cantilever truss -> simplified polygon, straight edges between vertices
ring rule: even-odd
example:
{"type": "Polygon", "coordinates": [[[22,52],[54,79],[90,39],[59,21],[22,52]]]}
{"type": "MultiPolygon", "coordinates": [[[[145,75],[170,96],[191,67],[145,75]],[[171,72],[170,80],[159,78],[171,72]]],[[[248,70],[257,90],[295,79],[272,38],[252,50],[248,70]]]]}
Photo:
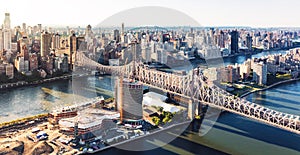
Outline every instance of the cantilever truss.
{"type": "Polygon", "coordinates": [[[206,79],[201,72],[200,69],[195,69],[186,75],[179,75],[168,73],[163,72],[148,68],[142,64],[136,63],[136,66],[131,63],[125,66],[105,66],[98,63],[92,60],[85,56],[85,54],[81,52],[77,52],[76,58],[77,64],[75,65],[83,66],[87,67],[91,69],[96,69],[100,72],[108,74],[118,75],[129,76],[133,69],[135,67],[136,75],[135,79],[146,85],[174,94],[187,98],[189,98],[195,102],[196,102],[227,111],[253,119],[267,124],[299,134],[300,134],[300,117],[295,115],[279,112],[245,100],[237,97],[212,84],[211,85],[207,84],[206,79]]]}

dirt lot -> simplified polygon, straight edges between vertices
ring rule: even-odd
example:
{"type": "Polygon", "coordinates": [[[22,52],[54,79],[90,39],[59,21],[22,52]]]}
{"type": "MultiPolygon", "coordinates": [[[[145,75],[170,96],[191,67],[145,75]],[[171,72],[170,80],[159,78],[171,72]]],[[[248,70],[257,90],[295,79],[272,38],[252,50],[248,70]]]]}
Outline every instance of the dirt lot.
{"type": "Polygon", "coordinates": [[[0,133],[0,154],[25,154],[23,155],[32,154],[58,154],[56,153],[65,154],[75,154],[76,151],[70,146],[68,145],[63,144],[57,139],[61,138],[70,139],[71,137],[66,136],[61,133],[59,133],[57,128],[47,122],[46,122],[34,127],[30,127],[26,129],[22,130],[13,130],[7,131],[3,133],[0,133]],[[36,137],[38,130],[36,133],[32,133],[32,129],[36,127],[48,134],[48,139],[38,141],[36,137]],[[30,137],[32,138],[27,138],[30,137]]]}

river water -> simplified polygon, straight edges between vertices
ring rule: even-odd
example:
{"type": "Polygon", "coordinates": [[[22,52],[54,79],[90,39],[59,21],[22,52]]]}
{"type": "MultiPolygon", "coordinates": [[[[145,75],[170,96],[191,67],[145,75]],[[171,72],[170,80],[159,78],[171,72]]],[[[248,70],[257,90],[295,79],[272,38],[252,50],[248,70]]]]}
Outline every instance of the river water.
{"type": "MultiPolygon", "coordinates": [[[[193,132],[188,130],[170,143],[156,149],[143,152],[138,152],[121,150],[117,148],[112,148],[97,154],[147,154],[241,154],[277,154],[279,155],[286,154],[290,155],[295,154],[300,154],[300,136],[283,130],[260,123],[228,112],[224,112],[218,117],[217,121],[208,133],[203,136],[199,136],[198,132],[193,132]]],[[[105,91],[104,89],[112,90],[112,83],[110,77],[81,77],[76,79],[57,81],[36,86],[23,87],[0,91],[0,122],[8,121],[13,119],[47,112],[54,108],[69,105],[72,103],[83,101],[84,99],[101,95],[107,98],[114,94],[110,91],[105,91]]],[[[257,103],[270,108],[284,112],[300,115],[300,82],[293,82],[288,84],[284,84],[265,91],[252,94],[246,97],[247,100],[257,103]]],[[[158,140],[159,134],[146,139],[139,140],[125,145],[138,146],[135,144],[150,145],[160,145],[164,143],[163,140],[158,140]]],[[[251,56],[238,56],[224,59],[225,65],[235,63],[241,63],[251,56]]],[[[269,52],[264,52],[252,56],[259,57],[270,54],[279,53],[285,53],[285,51],[273,51],[269,52]]],[[[173,131],[169,131],[163,134],[174,136],[173,131]]]]}

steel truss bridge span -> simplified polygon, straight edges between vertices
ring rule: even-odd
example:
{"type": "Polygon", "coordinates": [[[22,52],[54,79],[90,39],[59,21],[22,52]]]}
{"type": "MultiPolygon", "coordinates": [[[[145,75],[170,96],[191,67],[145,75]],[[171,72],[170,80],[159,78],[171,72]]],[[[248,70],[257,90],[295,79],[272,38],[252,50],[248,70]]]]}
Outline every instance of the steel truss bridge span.
{"type": "Polygon", "coordinates": [[[154,69],[151,69],[140,63],[130,63],[124,66],[108,66],[102,65],[90,59],[82,52],[77,52],[75,65],[79,66],[83,66],[90,69],[99,71],[101,73],[106,74],[110,74],[119,76],[132,77],[147,86],[153,87],[157,89],[189,99],[188,112],[189,119],[193,119],[196,109],[200,107],[199,103],[240,115],[252,119],[298,134],[300,134],[300,120],[299,116],[276,111],[235,96],[227,92],[213,84],[208,84],[205,77],[199,68],[193,70],[186,75],[180,75],[158,71],[154,69]]]}

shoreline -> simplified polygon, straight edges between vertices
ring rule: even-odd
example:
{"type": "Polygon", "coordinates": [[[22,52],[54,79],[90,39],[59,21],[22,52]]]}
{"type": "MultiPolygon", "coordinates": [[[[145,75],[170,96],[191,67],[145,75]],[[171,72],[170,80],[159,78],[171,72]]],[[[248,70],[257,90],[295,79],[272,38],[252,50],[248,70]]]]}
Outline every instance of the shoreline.
{"type": "MultiPolygon", "coordinates": [[[[79,151],[75,154],[77,155],[86,154],[95,154],[100,153],[106,151],[110,149],[118,148],[118,146],[129,143],[139,140],[147,139],[147,137],[152,136],[154,136],[162,132],[166,132],[171,129],[182,126],[182,125],[186,126],[186,130],[185,128],[184,131],[189,130],[189,124],[193,122],[190,120],[188,120],[183,122],[174,124],[171,125],[163,128],[158,128],[158,130],[154,130],[154,131],[147,134],[141,135],[135,138],[129,139],[122,141],[113,144],[102,148],[97,150],[84,152],[77,150],[79,151]]],[[[6,130],[6,131],[3,132],[9,132],[15,132],[15,130],[24,130],[24,132],[28,128],[37,126],[41,123],[47,122],[47,119],[42,119],[38,121],[35,120],[35,122],[30,124],[28,124],[18,125],[18,128],[16,129],[15,128],[6,130]]],[[[215,148],[203,145],[201,146],[220,152],[226,153],[226,152],[219,150],[215,148]]],[[[176,137],[175,137],[173,138],[178,138],[176,137]]],[[[178,135],[179,136],[182,134],[178,135]]],[[[134,151],[133,149],[132,151],[134,151]]]]}
{"type": "Polygon", "coordinates": [[[264,49],[260,51],[254,51],[250,52],[248,51],[246,52],[244,51],[232,54],[226,56],[222,56],[213,58],[198,58],[192,59],[192,61],[195,60],[201,60],[205,61],[209,60],[211,61],[220,59],[231,58],[241,56],[247,56],[251,55],[251,56],[256,54],[261,53],[273,51],[290,51],[288,50],[299,48],[300,46],[295,46],[293,47],[286,48],[272,49],[264,49]]]}
{"type": "Polygon", "coordinates": [[[20,81],[13,83],[9,83],[1,84],[0,87],[0,91],[8,89],[22,87],[26,86],[30,86],[42,84],[56,81],[61,80],[65,80],[70,79],[74,77],[77,77],[86,76],[85,74],[83,75],[69,73],[69,74],[64,75],[56,77],[48,78],[35,81],[32,82],[20,81]]]}
{"type": "Polygon", "coordinates": [[[39,123],[47,121],[48,117],[48,113],[42,113],[40,114],[34,115],[26,117],[20,118],[5,122],[1,122],[0,125],[0,133],[3,132],[7,132],[5,131],[20,129],[26,127],[26,128],[32,126],[36,125],[36,123],[39,123]],[[34,123],[29,123],[32,121],[34,121],[34,123]]]}
{"type": "Polygon", "coordinates": [[[266,87],[266,88],[261,89],[252,91],[246,93],[241,95],[240,98],[243,98],[253,93],[259,92],[260,91],[264,91],[279,85],[291,82],[298,81],[300,80],[300,78],[294,78],[296,79],[291,79],[278,82],[266,87]]]}
{"type": "MultiPolygon", "coordinates": [[[[48,78],[35,81],[32,82],[20,81],[13,83],[8,83],[0,84],[0,90],[3,90],[13,88],[21,87],[25,86],[29,86],[51,82],[64,79],[69,79],[74,76],[81,76],[79,75],[74,75],[71,73],[69,73],[69,74],[56,77],[48,78]]],[[[291,47],[287,48],[264,50],[257,52],[241,52],[233,54],[223,57],[214,58],[210,59],[205,59],[199,58],[199,60],[213,60],[221,58],[229,58],[237,56],[250,55],[251,55],[264,52],[273,51],[288,50],[300,47],[298,46],[294,46],[296,47],[291,47]]],[[[198,59],[193,59],[196,60],[198,59]]],[[[241,97],[243,97],[242,95],[241,97]]]]}

